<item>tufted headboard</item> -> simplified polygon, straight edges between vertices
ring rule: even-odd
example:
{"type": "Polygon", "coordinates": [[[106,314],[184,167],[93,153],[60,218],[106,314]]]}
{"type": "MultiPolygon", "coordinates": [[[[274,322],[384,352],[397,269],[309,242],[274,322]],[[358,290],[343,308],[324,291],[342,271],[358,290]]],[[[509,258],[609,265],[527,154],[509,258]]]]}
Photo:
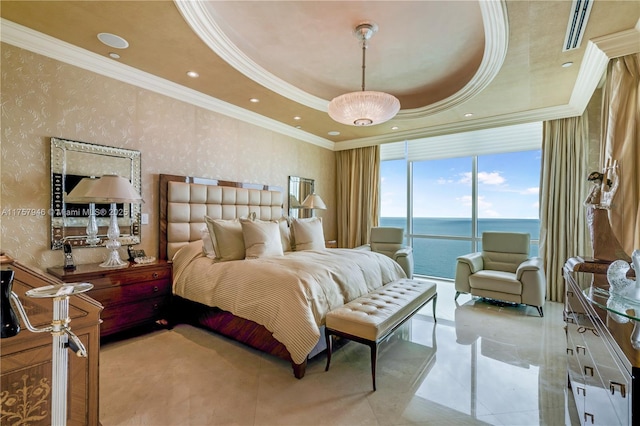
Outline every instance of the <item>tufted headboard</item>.
{"type": "Polygon", "coordinates": [[[201,238],[201,231],[205,226],[204,215],[217,219],[231,219],[245,217],[254,212],[258,220],[280,219],[283,215],[283,192],[281,187],[183,176],[160,174],[160,242],[159,253],[160,259],[171,259],[178,249],[187,244],[201,238]]]}

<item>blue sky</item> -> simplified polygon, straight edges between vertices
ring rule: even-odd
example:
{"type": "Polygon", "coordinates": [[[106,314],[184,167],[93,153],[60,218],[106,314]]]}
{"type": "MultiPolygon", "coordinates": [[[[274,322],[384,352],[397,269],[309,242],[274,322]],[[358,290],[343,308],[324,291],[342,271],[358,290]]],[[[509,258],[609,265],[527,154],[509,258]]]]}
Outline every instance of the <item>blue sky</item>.
{"type": "MultiPolygon", "coordinates": [[[[478,218],[538,218],[539,203],[538,199],[541,150],[480,156],[478,160],[478,218]]],[[[413,172],[414,178],[413,217],[471,217],[472,196],[471,175],[472,161],[470,157],[415,162],[413,172]]],[[[406,209],[406,162],[403,160],[383,162],[381,168],[381,217],[404,217],[406,209]]]]}

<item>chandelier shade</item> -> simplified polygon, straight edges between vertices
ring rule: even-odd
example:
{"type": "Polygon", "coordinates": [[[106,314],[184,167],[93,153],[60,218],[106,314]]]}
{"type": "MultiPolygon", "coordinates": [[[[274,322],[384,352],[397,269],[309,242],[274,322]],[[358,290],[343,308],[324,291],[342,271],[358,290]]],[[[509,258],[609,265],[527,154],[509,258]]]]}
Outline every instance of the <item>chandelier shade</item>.
{"type": "Polygon", "coordinates": [[[366,91],[365,86],[366,52],[368,45],[368,41],[379,28],[375,23],[366,22],[358,25],[354,31],[354,35],[362,42],[362,82],[361,91],[348,93],[338,96],[331,100],[328,106],[328,113],[331,118],[336,121],[343,124],[355,126],[368,126],[383,123],[393,118],[400,111],[400,103],[398,99],[392,95],[387,93],[375,91],[366,91]]]}
{"type": "Polygon", "coordinates": [[[383,123],[391,119],[397,114],[400,109],[400,103],[398,99],[392,95],[383,92],[373,91],[361,91],[343,94],[335,98],[329,103],[328,112],[329,116],[334,120],[340,123],[348,125],[363,126],[373,125],[383,123]]]}

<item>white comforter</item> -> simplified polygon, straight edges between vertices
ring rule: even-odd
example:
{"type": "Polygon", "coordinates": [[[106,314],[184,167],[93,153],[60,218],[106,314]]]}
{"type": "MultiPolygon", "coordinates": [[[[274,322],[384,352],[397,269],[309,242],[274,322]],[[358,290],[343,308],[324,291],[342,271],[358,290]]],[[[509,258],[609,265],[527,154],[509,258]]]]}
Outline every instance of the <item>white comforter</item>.
{"type": "Polygon", "coordinates": [[[288,252],[283,256],[223,262],[215,262],[203,255],[201,242],[194,242],[184,247],[174,256],[174,268],[173,293],[183,298],[230,312],[237,316],[254,321],[271,331],[276,339],[285,345],[295,363],[302,363],[317,343],[320,336],[319,326],[324,325],[325,313],[391,281],[405,277],[403,270],[395,261],[379,253],[349,249],[335,249],[288,252]]]}

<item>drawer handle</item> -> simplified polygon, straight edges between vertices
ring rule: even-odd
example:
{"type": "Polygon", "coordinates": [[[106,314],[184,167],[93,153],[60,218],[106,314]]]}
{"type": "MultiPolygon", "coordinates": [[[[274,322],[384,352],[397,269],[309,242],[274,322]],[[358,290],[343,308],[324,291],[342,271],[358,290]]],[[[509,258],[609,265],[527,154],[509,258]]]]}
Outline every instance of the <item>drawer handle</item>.
{"type": "Polygon", "coordinates": [[[154,310],[158,310],[159,307],[157,303],[155,304],[154,304],[153,308],[154,310]]]}
{"type": "Polygon", "coordinates": [[[157,272],[154,272],[152,275],[153,278],[156,279],[160,276],[159,275],[157,272]]]}
{"type": "Polygon", "coordinates": [[[586,354],[586,347],[578,345],[576,345],[576,353],[579,354],[580,352],[581,349],[582,351],[583,352],[581,353],[586,354]]]}
{"type": "Polygon", "coordinates": [[[593,367],[588,366],[584,366],[584,374],[587,375],[587,374],[593,377],[594,370],[593,367]]]}
{"type": "Polygon", "coordinates": [[[573,355],[574,352],[572,348],[567,348],[566,351],[568,355],[573,355]]]}
{"type": "Polygon", "coordinates": [[[567,296],[570,297],[574,297],[574,292],[570,290],[567,291],[567,296]]]}
{"type": "Polygon", "coordinates": [[[591,424],[594,424],[594,415],[590,413],[585,412],[584,415],[584,420],[586,424],[587,422],[587,421],[588,416],[591,420],[591,424]]]}
{"type": "Polygon", "coordinates": [[[626,388],[625,384],[617,382],[611,381],[610,382],[610,386],[611,394],[615,396],[615,389],[617,385],[620,389],[620,393],[622,398],[626,398],[626,388]]]}
{"type": "Polygon", "coordinates": [[[580,395],[581,390],[582,391],[582,395],[585,396],[586,396],[586,388],[581,387],[577,386],[576,387],[576,391],[577,395],[580,395]]]}
{"type": "Polygon", "coordinates": [[[158,286],[154,286],[153,289],[154,292],[158,292],[159,290],[158,286]]]}

